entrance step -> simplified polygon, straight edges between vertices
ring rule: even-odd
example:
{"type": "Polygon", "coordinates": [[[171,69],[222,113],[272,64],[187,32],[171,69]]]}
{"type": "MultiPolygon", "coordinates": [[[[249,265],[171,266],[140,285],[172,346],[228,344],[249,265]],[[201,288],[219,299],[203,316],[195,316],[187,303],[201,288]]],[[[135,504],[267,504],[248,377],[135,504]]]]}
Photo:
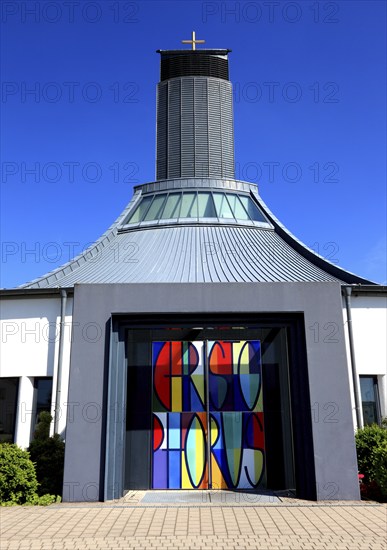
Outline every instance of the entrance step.
{"type": "Polygon", "coordinates": [[[250,505],[266,503],[276,504],[281,502],[279,498],[273,493],[265,491],[248,491],[212,490],[190,490],[186,491],[182,490],[174,491],[173,490],[159,491],[151,490],[153,491],[147,491],[141,499],[141,504],[194,504],[245,505],[250,505]]]}

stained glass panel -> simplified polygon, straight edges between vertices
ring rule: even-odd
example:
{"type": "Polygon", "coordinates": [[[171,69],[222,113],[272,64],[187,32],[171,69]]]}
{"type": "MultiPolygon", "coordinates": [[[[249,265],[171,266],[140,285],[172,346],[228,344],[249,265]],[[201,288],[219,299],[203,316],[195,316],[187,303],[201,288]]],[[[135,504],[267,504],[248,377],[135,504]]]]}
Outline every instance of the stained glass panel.
{"type": "Polygon", "coordinates": [[[153,488],[166,489],[238,488],[255,488],[264,481],[264,435],[260,341],[175,342],[153,342],[152,366],[153,374],[153,488]],[[210,453],[210,470],[208,466],[208,453],[210,453]]]}

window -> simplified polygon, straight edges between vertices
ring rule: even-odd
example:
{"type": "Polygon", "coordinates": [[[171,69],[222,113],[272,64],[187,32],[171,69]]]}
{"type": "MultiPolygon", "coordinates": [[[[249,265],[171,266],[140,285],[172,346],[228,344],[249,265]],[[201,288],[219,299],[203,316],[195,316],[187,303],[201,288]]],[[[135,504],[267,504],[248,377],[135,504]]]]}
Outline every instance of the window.
{"type": "Polygon", "coordinates": [[[199,209],[199,218],[216,218],[216,212],[214,202],[211,193],[198,193],[199,209]]]}
{"type": "Polygon", "coordinates": [[[238,197],[239,199],[242,203],[247,211],[250,218],[255,221],[263,222],[267,222],[267,221],[263,215],[254,203],[249,197],[240,195],[238,197]]]}
{"type": "Polygon", "coordinates": [[[166,203],[165,207],[161,216],[161,219],[176,219],[179,217],[181,198],[181,194],[175,193],[169,195],[168,200],[166,203]]]}
{"type": "Polygon", "coordinates": [[[217,214],[219,218],[229,219],[233,218],[233,214],[231,210],[230,206],[225,194],[223,193],[214,193],[214,199],[216,207],[217,214]]]}
{"type": "Polygon", "coordinates": [[[248,195],[218,191],[198,191],[191,190],[182,192],[163,193],[144,196],[124,224],[140,224],[144,222],[157,222],[161,220],[175,220],[173,221],[192,219],[189,221],[227,220],[235,223],[258,222],[268,223],[266,219],[253,199],[248,195]]]}
{"type": "Polygon", "coordinates": [[[144,218],[144,221],[147,221],[157,219],[160,217],[160,213],[164,204],[166,195],[164,194],[162,195],[156,195],[147,213],[144,218]]]}
{"type": "Polygon", "coordinates": [[[248,220],[250,219],[238,196],[236,195],[229,195],[229,202],[230,204],[235,218],[239,220],[248,220]]]}
{"type": "Polygon", "coordinates": [[[6,442],[13,443],[15,438],[15,431],[16,415],[18,396],[19,382],[19,378],[0,378],[0,442],[6,442]]]}
{"type": "Polygon", "coordinates": [[[380,415],[379,396],[378,391],[377,376],[360,376],[360,384],[362,404],[363,416],[364,424],[367,425],[375,423],[380,425],[381,419],[380,415]]]}
{"type": "Polygon", "coordinates": [[[136,223],[141,222],[148,209],[149,205],[152,200],[153,197],[146,197],[144,198],[143,198],[130,218],[127,223],[136,223]]]}
{"type": "Polygon", "coordinates": [[[34,391],[36,402],[36,410],[35,423],[37,422],[38,416],[41,412],[46,411],[51,412],[52,387],[52,383],[53,379],[51,378],[35,378],[34,383],[34,391]]]}
{"type": "Polygon", "coordinates": [[[181,208],[180,214],[180,218],[193,218],[197,219],[198,215],[197,204],[197,197],[196,193],[191,192],[187,193],[183,193],[181,208]]]}

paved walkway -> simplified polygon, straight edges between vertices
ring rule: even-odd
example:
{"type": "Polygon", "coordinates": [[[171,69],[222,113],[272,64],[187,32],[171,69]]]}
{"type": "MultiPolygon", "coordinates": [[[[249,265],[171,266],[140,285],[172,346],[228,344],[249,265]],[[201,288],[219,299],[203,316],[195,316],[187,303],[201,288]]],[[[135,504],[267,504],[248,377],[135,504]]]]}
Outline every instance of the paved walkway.
{"type": "Polygon", "coordinates": [[[199,503],[165,503],[161,497],[157,504],[142,502],[146,493],[130,493],[125,499],[109,503],[66,503],[42,507],[16,507],[0,509],[1,529],[0,548],[4,550],[19,549],[53,550],[66,549],[73,550],[144,549],[209,549],[312,550],[335,550],[344,549],[385,550],[387,546],[387,506],[374,503],[345,502],[313,503],[284,498],[274,502],[244,502],[243,498],[237,502],[225,499],[223,503],[211,502],[206,498],[199,503]]]}

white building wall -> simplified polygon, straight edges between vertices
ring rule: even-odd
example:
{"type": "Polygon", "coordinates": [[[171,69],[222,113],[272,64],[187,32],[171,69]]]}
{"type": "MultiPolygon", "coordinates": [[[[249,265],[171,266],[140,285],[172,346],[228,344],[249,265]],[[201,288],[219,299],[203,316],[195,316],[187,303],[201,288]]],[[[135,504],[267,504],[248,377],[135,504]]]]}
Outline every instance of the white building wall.
{"type": "MultiPolygon", "coordinates": [[[[358,377],[362,375],[377,376],[382,417],[387,417],[387,296],[376,295],[372,296],[362,294],[358,295],[352,293],[351,298],[352,325],[357,373],[358,377]]],[[[354,415],[354,425],[356,426],[355,404],[352,383],[352,378],[346,310],[344,298],[343,299],[343,310],[344,330],[346,342],[352,400],[354,415]]]]}
{"type": "MultiPolygon", "coordinates": [[[[34,377],[53,376],[52,404],[51,413],[54,417],[57,376],[60,326],[60,317],[61,299],[59,291],[57,296],[43,297],[37,295],[3,298],[0,305],[0,377],[19,377],[19,387],[16,426],[16,443],[23,448],[28,447],[33,428],[32,423],[34,415],[33,406],[33,391],[34,377]]],[[[68,387],[71,340],[71,328],[73,299],[69,297],[67,301],[66,310],[62,372],[62,385],[59,427],[59,433],[64,436],[68,387]]]]}
{"type": "Polygon", "coordinates": [[[24,448],[28,447],[33,428],[32,424],[32,420],[34,416],[33,409],[34,387],[34,377],[21,376],[19,380],[19,389],[17,409],[17,414],[15,430],[15,441],[20,447],[24,448]]]}

